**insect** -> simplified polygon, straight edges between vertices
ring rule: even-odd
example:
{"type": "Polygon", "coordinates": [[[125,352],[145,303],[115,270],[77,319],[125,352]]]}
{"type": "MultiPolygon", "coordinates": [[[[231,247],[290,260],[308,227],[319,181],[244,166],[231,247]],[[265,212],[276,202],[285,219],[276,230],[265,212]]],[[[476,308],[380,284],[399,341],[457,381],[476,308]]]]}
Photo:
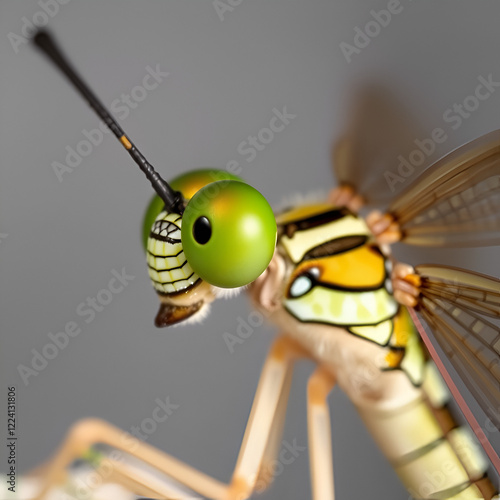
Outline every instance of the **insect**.
{"type": "Polygon", "coordinates": [[[355,404],[365,424],[413,497],[447,499],[500,498],[487,474],[487,464],[468,430],[447,407],[449,393],[440,376],[440,371],[498,473],[500,460],[455,388],[416,313],[421,316],[491,421],[499,428],[500,330],[494,322],[500,318],[500,280],[450,266],[409,266],[393,260],[389,245],[396,242],[437,247],[500,244],[500,131],[492,132],[442,158],[392,201],[386,213],[373,212],[365,219],[358,213],[371,194],[357,191],[359,153],[353,143],[340,141],[334,155],[339,184],[326,201],[288,207],[274,217],[266,201],[257,191],[224,172],[212,170],[190,172],[168,184],[161,178],[72,69],[46,32],[34,39],[80,91],[143,170],[158,194],[148,209],[145,226],[148,270],[161,304],[155,323],[160,327],[202,319],[209,304],[227,289],[247,285],[252,302],[282,329],[266,359],[236,466],[229,485],[214,479],[99,420],[85,420],[73,428],[53,459],[38,470],[38,489],[33,498],[43,499],[67,478],[67,468],[77,459],[93,465],[108,481],[121,484],[135,494],[159,498],[188,498],[193,493],[215,499],[244,499],[267,484],[265,472],[278,453],[294,362],[304,357],[318,364],[308,383],[307,403],[312,492],[314,500],[334,499],[334,486],[328,394],[338,384],[355,404]],[[439,472],[440,482],[427,481],[428,475],[439,472]]]}

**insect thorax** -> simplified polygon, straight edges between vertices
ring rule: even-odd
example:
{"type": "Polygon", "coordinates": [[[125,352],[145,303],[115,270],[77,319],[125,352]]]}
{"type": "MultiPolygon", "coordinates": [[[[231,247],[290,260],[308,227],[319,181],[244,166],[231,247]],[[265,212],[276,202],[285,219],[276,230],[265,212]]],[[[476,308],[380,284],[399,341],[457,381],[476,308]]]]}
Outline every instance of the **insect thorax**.
{"type": "MultiPolygon", "coordinates": [[[[320,323],[342,328],[355,335],[387,348],[386,368],[398,368],[403,363],[406,351],[410,348],[418,355],[411,358],[420,358],[416,332],[406,310],[400,307],[392,295],[392,288],[390,278],[391,262],[378,247],[364,220],[344,207],[338,208],[328,204],[318,204],[291,209],[278,216],[278,248],[292,269],[285,287],[283,301],[284,309],[297,320],[304,323],[320,323]]],[[[421,376],[421,360],[406,370],[414,381],[418,383],[421,376]]]]}

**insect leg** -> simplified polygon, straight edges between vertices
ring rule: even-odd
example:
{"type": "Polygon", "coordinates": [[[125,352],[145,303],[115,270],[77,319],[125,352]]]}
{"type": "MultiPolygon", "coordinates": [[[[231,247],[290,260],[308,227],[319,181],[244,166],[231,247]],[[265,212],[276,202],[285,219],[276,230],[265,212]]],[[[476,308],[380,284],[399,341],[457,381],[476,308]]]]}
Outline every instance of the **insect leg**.
{"type": "MultiPolygon", "coordinates": [[[[105,444],[139,459],[169,476],[190,487],[196,485],[196,490],[210,498],[225,499],[226,485],[198,471],[186,464],[162,452],[104,421],[97,419],[85,419],[75,424],[67,436],[65,441],[57,452],[54,458],[46,468],[41,489],[34,500],[42,500],[55,487],[61,484],[65,480],[67,467],[77,459],[82,457],[97,443],[105,444]]],[[[134,486],[134,491],[140,492],[147,488],[161,495],[165,495],[165,487],[152,488],[141,481],[132,469],[110,459],[109,466],[116,478],[125,478],[118,483],[129,487],[134,486]]]]}
{"type": "MultiPolygon", "coordinates": [[[[230,484],[225,484],[205,474],[102,420],[94,419],[83,420],[74,425],[60,448],[51,462],[43,466],[42,486],[35,500],[43,500],[51,490],[65,480],[67,467],[77,459],[82,458],[95,444],[104,444],[140,460],[178,482],[206,497],[219,500],[230,500],[247,498],[255,488],[264,458],[274,452],[276,436],[281,434],[290,380],[290,374],[294,360],[305,355],[293,341],[280,337],[274,343],[264,365],[236,466],[230,484]]],[[[154,491],[161,498],[165,498],[167,492],[158,485],[146,484],[125,464],[118,463],[111,468],[117,481],[127,487],[133,487],[136,492],[154,491]]]]}
{"type": "Polygon", "coordinates": [[[331,373],[319,367],[308,380],[308,434],[312,491],[312,499],[317,500],[334,500],[334,489],[333,464],[331,444],[330,417],[327,398],[336,383],[331,373]]]}
{"type": "Polygon", "coordinates": [[[391,278],[394,292],[394,298],[401,304],[408,307],[415,307],[418,302],[418,298],[420,294],[420,283],[421,285],[420,277],[415,272],[412,266],[398,262],[394,267],[391,278]]]}
{"type": "Polygon", "coordinates": [[[282,444],[281,440],[285,423],[287,406],[288,402],[290,389],[292,380],[293,370],[289,370],[286,381],[283,386],[271,431],[263,458],[261,468],[258,474],[257,484],[256,488],[257,492],[261,492],[271,484],[274,479],[274,473],[273,466],[278,455],[282,444]]]}
{"type": "Polygon", "coordinates": [[[382,213],[379,211],[375,210],[370,212],[366,218],[366,222],[371,231],[379,244],[391,244],[400,241],[402,237],[402,233],[398,223],[391,214],[386,213],[382,213]]]}
{"type": "Polygon", "coordinates": [[[344,184],[337,187],[333,188],[330,192],[328,196],[328,201],[333,204],[339,207],[345,206],[355,213],[359,212],[364,204],[364,200],[351,186],[344,184]]]}
{"type": "Polygon", "coordinates": [[[235,469],[231,481],[229,498],[247,498],[255,488],[259,477],[258,473],[262,470],[265,457],[269,458],[278,446],[275,444],[276,434],[281,434],[280,426],[284,416],[284,406],[286,402],[287,394],[286,385],[290,383],[289,379],[293,364],[296,358],[306,356],[301,349],[291,340],[285,337],[280,337],[274,343],[267,358],[261,375],[235,469]]]}

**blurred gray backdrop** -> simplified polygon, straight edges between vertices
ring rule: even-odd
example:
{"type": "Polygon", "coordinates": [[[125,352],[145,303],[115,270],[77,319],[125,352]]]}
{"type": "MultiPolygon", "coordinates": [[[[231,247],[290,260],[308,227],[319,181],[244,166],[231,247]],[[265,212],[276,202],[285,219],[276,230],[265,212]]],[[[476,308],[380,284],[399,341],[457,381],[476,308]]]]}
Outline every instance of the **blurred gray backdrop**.
{"type": "MultiPolygon", "coordinates": [[[[14,1],[0,2],[1,45],[0,142],[1,159],[0,212],[1,430],[4,435],[7,386],[16,386],[18,397],[18,463],[23,471],[35,466],[54,451],[73,422],[85,416],[101,417],[128,431],[151,416],[159,398],[180,406],[146,438],[149,443],[220,479],[230,479],[263,361],[275,331],[263,325],[230,352],[222,334],[236,334],[242,319],[246,321],[252,311],[244,296],[215,303],[209,317],[200,325],[159,330],[152,324],[159,303],[148,279],[140,237],[143,212],[152,192],[143,175],[113,137],[95,132],[99,120],[49,62],[24,41],[31,24],[47,23],[78,69],[106,104],[112,107],[130,137],[167,179],[190,168],[209,166],[224,168],[232,160],[242,166],[242,175],[275,206],[288,194],[335,186],[330,164],[330,143],[345,127],[347,105],[354,87],[376,80],[414,112],[427,138],[435,127],[445,128],[449,136],[429,160],[499,126],[500,86],[454,129],[442,118],[447,109],[474,93],[479,76],[500,82],[498,1],[464,1],[418,2],[409,0],[299,1],[286,0],[200,1],[14,1]],[[244,153],[241,143],[269,124],[274,108],[296,116],[257,154],[244,153]],[[44,351],[54,358],[22,378],[20,365],[32,368],[33,350],[40,353],[69,322],[76,322],[81,332],[56,353],[44,351]],[[119,294],[103,293],[114,273],[123,271],[134,277],[119,294]],[[390,5],[397,11],[389,21],[368,24],[390,5]],[[91,315],[85,302],[97,297],[110,302],[91,315]],[[373,36],[358,35],[367,28],[373,36]],[[348,54],[347,43],[357,48],[348,54]]],[[[395,475],[369,437],[348,400],[338,391],[330,398],[337,498],[407,499],[395,475]]],[[[397,255],[411,263],[445,262],[498,276],[498,248],[446,251],[399,248],[397,255]]],[[[299,365],[294,378],[284,440],[306,446],[305,382],[313,367],[307,362],[299,365]]],[[[307,451],[281,470],[272,487],[261,498],[310,498],[307,451]]],[[[0,452],[0,471],[6,468],[6,452],[0,452]]]]}

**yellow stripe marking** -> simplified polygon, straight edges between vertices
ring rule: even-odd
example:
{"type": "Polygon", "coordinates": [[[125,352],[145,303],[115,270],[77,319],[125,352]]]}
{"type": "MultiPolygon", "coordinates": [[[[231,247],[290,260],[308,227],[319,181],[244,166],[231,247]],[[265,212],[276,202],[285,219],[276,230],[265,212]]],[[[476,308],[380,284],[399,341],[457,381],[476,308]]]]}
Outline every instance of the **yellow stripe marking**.
{"type": "Polygon", "coordinates": [[[302,321],[320,321],[325,323],[350,326],[354,323],[360,326],[373,325],[392,318],[397,312],[398,305],[383,287],[375,291],[359,292],[347,292],[330,289],[317,285],[304,295],[300,297],[286,299],[285,305],[292,314],[302,321]],[[375,305],[382,304],[380,310],[371,310],[369,306],[371,301],[375,305]],[[371,314],[364,318],[359,310],[367,309],[371,314]],[[315,303],[323,306],[321,311],[313,308],[315,303]]]}
{"type": "Polygon", "coordinates": [[[403,358],[404,352],[398,351],[390,351],[385,357],[385,359],[389,367],[394,368],[398,367],[401,362],[402,358],[403,358]]]}
{"type": "Polygon", "coordinates": [[[358,235],[370,235],[369,231],[364,221],[353,216],[349,215],[341,219],[326,223],[316,227],[298,231],[290,238],[286,235],[281,236],[281,243],[294,263],[300,262],[307,251],[315,247],[340,237],[358,235]]]}
{"type": "Polygon", "coordinates": [[[120,141],[128,151],[129,150],[132,148],[132,145],[129,140],[126,136],[127,135],[124,135],[120,137],[120,141]]]}
{"type": "Polygon", "coordinates": [[[320,272],[318,279],[324,282],[340,286],[351,287],[371,287],[381,285],[384,279],[385,274],[384,263],[384,258],[369,247],[365,245],[346,252],[331,256],[324,257],[317,259],[309,259],[298,265],[291,276],[290,281],[294,280],[296,276],[305,272],[311,268],[317,267],[320,272]]]}
{"type": "Polygon", "coordinates": [[[392,320],[390,319],[376,325],[362,326],[358,326],[350,327],[350,331],[358,335],[371,340],[381,345],[385,345],[388,341],[392,333],[392,320]]]}
{"type": "Polygon", "coordinates": [[[395,347],[405,347],[409,340],[410,336],[414,334],[414,327],[408,312],[407,312],[406,308],[402,307],[398,315],[394,319],[394,337],[393,341],[395,347]]]}

